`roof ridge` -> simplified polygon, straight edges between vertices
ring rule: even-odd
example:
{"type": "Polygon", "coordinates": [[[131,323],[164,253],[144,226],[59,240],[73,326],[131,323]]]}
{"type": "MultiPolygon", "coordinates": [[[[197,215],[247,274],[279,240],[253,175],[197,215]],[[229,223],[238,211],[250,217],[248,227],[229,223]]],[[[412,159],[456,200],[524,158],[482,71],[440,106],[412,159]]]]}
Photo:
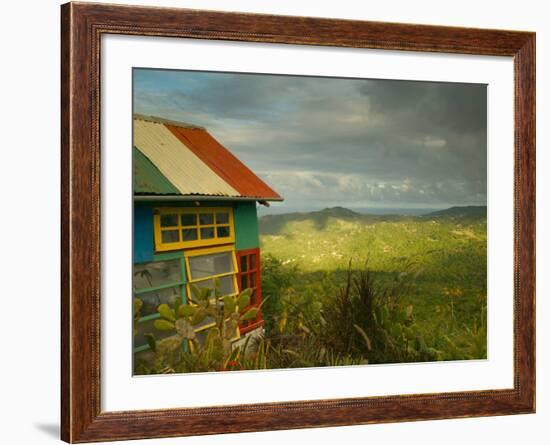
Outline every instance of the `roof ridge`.
{"type": "Polygon", "coordinates": [[[133,114],[133,120],[142,120],[148,122],[170,125],[183,128],[195,129],[206,130],[205,127],[200,126],[180,121],[177,121],[156,116],[146,115],[136,113],[133,114]]]}

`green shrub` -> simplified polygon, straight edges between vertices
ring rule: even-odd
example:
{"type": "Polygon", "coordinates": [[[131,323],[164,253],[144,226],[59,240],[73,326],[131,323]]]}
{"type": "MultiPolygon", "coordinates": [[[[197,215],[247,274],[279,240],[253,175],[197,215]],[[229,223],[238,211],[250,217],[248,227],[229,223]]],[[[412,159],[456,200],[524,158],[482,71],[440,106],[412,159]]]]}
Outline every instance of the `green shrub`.
{"type": "Polygon", "coordinates": [[[261,277],[262,295],[265,302],[262,307],[262,311],[265,331],[267,336],[276,331],[276,324],[280,321],[284,311],[283,297],[293,288],[292,287],[298,280],[296,268],[284,265],[282,261],[270,255],[266,255],[261,257],[261,277]]]}
{"type": "Polygon", "coordinates": [[[322,314],[324,329],[320,332],[323,344],[327,348],[369,363],[384,363],[420,361],[431,361],[440,358],[439,351],[426,345],[423,336],[415,322],[413,305],[403,302],[401,297],[408,294],[416,276],[409,271],[396,273],[390,282],[383,282],[375,277],[374,273],[369,269],[367,261],[362,270],[352,271],[350,263],[345,284],[340,290],[325,306],[322,314]]]}

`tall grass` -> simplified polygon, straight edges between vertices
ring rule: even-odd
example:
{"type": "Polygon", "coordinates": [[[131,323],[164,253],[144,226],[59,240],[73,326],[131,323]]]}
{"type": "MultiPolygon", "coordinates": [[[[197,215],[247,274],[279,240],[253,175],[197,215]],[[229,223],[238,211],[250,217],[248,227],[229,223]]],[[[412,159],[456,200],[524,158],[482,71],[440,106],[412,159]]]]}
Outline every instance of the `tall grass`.
{"type": "Polygon", "coordinates": [[[410,295],[420,272],[409,266],[407,270],[394,273],[392,277],[378,275],[369,268],[369,263],[365,262],[362,268],[354,270],[350,261],[341,284],[336,290],[328,289],[325,294],[317,288],[316,301],[312,301],[309,294],[295,288],[304,280],[296,266],[285,268],[280,260],[270,256],[264,267],[264,280],[273,291],[268,294],[277,304],[278,311],[273,311],[268,314],[274,321],[272,328],[265,331],[268,348],[268,367],[278,368],[285,367],[329,366],[364,363],[395,363],[486,358],[486,298],[480,294],[469,323],[462,323],[456,316],[457,302],[450,297],[446,303],[435,308],[431,326],[426,330],[426,323],[418,323],[414,305],[410,304],[410,295]],[[286,287],[271,286],[271,280],[288,283],[286,287]]]}

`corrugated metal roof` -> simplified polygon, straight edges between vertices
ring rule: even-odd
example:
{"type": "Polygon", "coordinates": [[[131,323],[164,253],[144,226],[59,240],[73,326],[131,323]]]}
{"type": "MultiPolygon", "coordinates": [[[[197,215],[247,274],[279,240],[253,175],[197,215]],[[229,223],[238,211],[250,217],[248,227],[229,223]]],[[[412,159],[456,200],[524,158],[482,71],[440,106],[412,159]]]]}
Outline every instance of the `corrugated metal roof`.
{"type": "Polygon", "coordinates": [[[147,157],[182,195],[205,195],[240,196],[239,192],[229,185],[215,173],[200,159],[191,151],[186,148],[168,129],[164,124],[134,119],[134,146],[147,157]]]}
{"type": "Polygon", "coordinates": [[[168,129],[184,144],[214,171],[243,196],[259,197],[275,199],[280,199],[279,195],[257,176],[245,165],[206,131],[201,129],[184,127],[179,127],[172,125],[167,125],[168,129]]]}
{"type": "Polygon", "coordinates": [[[188,196],[220,196],[240,198],[254,198],[260,200],[283,200],[280,196],[224,147],[220,144],[202,127],[149,116],[134,115],[134,145],[140,155],[134,155],[134,194],[166,195],[177,194],[188,196]]]}
{"type": "Polygon", "coordinates": [[[172,184],[144,154],[134,147],[133,150],[133,190],[135,194],[181,195],[179,191],[172,184]]]}

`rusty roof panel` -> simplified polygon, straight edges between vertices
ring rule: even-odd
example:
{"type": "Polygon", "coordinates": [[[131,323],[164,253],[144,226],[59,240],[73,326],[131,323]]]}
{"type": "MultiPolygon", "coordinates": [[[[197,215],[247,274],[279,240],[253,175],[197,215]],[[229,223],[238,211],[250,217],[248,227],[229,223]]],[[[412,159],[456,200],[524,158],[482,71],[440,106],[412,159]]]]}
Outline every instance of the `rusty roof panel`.
{"type": "Polygon", "coordinates": [[[228,150],[224,147],[205,130],[201,128],[193,128],[166,124],[166,126],[174,135],[212,170],[232,187],[239,192],[241,196],[254,197],[264,200],[283,200],[280,196],[256,175],[228,150]]]}

